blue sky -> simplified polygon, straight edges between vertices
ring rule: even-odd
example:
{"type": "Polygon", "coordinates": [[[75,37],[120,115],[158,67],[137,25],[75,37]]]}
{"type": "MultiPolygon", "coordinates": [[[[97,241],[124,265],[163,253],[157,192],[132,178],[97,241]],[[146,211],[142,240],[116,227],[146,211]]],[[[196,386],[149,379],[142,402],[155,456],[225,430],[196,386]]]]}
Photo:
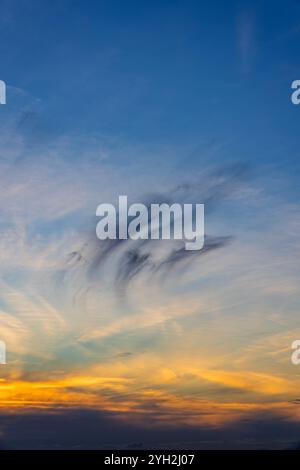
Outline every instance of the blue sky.
{"type": "Polygon", "coordinates": [[[299,38],[297,18],[299,6],[296,1],[288,1],[282,9],[282,2],[274,2],[271,9],[267,3],[255,2],[222,2],[172,1],[89,2],[88,6],[79,1],[30,2],[1,2],[4,16],[1,22],[1,56],[5,58],[2,75],[6,82],[25,91],[40,101],[35,105],[53,133],[99,132],[153,145],[157,142],[168,144],[191,142],[197,145],[200,136],[208,141],[232,141],[232,152],[238,152],[252,159],[283,159],[283,153],[279,154],[283,132],[288,146],[295,151],[297,142],[295,118],[297,110],[291,108],[288,97],[291,80],[296,76],[299,65],[299,38]]]}

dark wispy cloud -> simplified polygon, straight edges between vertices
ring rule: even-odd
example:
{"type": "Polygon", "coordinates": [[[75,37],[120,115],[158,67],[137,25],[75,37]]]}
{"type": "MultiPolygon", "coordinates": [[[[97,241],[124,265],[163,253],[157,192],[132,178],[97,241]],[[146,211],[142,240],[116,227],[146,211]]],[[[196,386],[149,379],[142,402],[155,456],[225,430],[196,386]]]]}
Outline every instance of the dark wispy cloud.
{"type": "MultiPolygon", "coordinates": [[[[95,280],[100,275],[106,272],[110,263],[114,266],[114,280],[115,286],[123,290],[133,279],[146,272],[153,276],[159,272],[174,271],[196,261],[202,256],[227,246],[235,239],[232,235],[214,235],[206,234],[203,250],[191,251],[186,250],[183,241],[167,241],[139,240],[135,241],[118,239],[101,241],[97,239],[94,233],[96,222],[82,246],[81,250],[75,251],[67,255],[63,271],[84,269],[87,282],[95,280]],[[161,250],[162,243],[166,249],[161,250]]],[[[152,203],[205,203],[205,214],[209,215],[219,208],[226,199],[233,197],[250,178],[250,170],[247,164],[237,163],[224,167],[219,167],[201,174],[198,179],[181,183],[164,193],[149,194],[141,198],[142,202],[149,208],[152,203]]]]}

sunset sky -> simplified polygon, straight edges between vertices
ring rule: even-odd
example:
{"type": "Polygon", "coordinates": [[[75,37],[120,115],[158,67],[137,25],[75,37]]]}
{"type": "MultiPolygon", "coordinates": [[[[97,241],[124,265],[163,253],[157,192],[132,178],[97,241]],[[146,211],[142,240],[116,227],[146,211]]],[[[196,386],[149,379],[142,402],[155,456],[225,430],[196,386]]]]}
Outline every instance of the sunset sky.
{"type": "Polygon", "coordinates": [[[294,0],[284,2],[169,0],[90,0],[0,0],[0,78],[7,84],[7,104],[0,107],[0,339],[7,344],[7,365],[0,365],[0,448],[128,448],[158,446],[213,448],[288,448],[300,442],[300,368],[291,363],[291,343],[300,337],[300,232],[299,141],[300,107],[291,104],[291,83],[300,77],[300,3],[294,0]],[[127,195],[130,202],[205,203],[205,245],[202,251],[182,251],[182,241],[101,241],[96,238],[96,208],[101,202],[117,203],[119,195],[127,195]]]}

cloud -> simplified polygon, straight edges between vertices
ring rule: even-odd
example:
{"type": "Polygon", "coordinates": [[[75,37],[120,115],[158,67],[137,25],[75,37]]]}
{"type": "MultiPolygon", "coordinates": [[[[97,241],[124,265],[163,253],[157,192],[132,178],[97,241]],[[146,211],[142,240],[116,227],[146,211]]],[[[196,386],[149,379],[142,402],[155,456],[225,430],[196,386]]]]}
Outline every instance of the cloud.
{"type": "Polygon", "coordinates": [[[258,335],[264,332],[281,334],[283,321],[289,321],[291,331],[296,324],[297,288],[297,254],[299,250],[298,205],[291,205],[267,193],[267,184],[253,179],[250,167],[239,163],[184,172],[171,179],[168,174],[148,174],[145,160],[137,173],[115,162],[110,148],[105,158],[94,156],[103,150],[103,141],[95,139],[89,149],[87,138],[80,142],[65,137],[44,146],[39,142],[29,147],[23,138],[1,144],[1,235],[0,239],[1,273],[0,338],[7,339],[10,368],[4,369],[1,384],[2,410],[44,410],[49,413],[82,407],[99,412],[114,414],[120,422],[131,419],[135,422],[158,426],[175,422],[190,426],[204,425],[212,428],[232,423],[261,411],[279,412],[290,420],[294,411],[292,407],[297,382],[286,369],[284,344],[258,335]],[[99,202],[114,202],[119,194],[128,194],[130,201],[153,202],[205,202],[207,227],[204,250],[188,253],[180,241],[98,241],[95,235],[96,219],[93,214],[99,202]],[[279,344],[281,353],[271,355],[279,344]],[[152,188],[152,195],[145,188],[152,188]]]}
{"type": "Polygon", "coordinates": [[[15,415],[2,413],[0,417],[3,429],[1,440],[1,448],[24,449],[103,449],[107,450],[168,449],[274,449],[296,448],[299,434],[299,423],[292,422],[280,413],[262,409],[254,411],[252,416],[247,415],[234,422],[229,422],[222,426],[208,427],[199,419],[197,425],[185,425],[176,422],[176,415],[171,423],[165,423],[160,426],[145,426],[135,421],[125,421],[114,418],[114,414],[81,409],[62,412],[48,413],[41,411],[15,415]]]}
{"type": "Polygon", "coordinates": [[[237,24],[237,40],[240,57],[241,62],[242,70],[247,73],[250,71],[255,54],[256,50],[256,16],[254,10],[246,7],[241,10],[238,15],[237,24]]]}
{"type": "MultiPolygon", "coordinates": [[[[95,225],[83,244],[82,248],[77,251],[67,255],[64,270],[81,271],[88,281],[93,281],[108,269],[108,264],[114,265],[115,273],[113,282],[123,293],[131,281],[147,272],[153,277],[162,270],[175,272],[176,267],[182,268],[185,263],[189,264],[196,261],[200,256],[229,245],[233,240],[233,236],[227,235],[218,236],[206,235],[204,249],[196,252],[190,252],[185,250],[183,242],[142,240],[138,241],[124,240],[109,240],[101,241],[95,238],[95,225]]],[[[148,207],[153,203],[161,203],[166,202],[170,204],[178,202],[183,203],[204,203],[206,216],[212,213],[248,183],[250,177],[248,165],[238,163],[206,171],[198,178],[197,182],[190,182],[182,183],[165,193],[154,193],[150,195],[140,196],[139,200],[148,207]]],[[[178,269],[175,274],[179,275],[178,269]]]]}

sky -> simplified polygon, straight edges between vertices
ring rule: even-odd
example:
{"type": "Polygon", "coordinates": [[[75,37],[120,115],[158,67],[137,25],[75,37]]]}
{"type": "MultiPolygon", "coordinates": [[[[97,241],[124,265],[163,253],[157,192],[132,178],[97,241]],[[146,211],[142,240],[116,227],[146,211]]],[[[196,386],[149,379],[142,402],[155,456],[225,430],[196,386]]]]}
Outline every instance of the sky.
{"type": "Polygon", "coordinates": [[[9,448],[197,448],[291,448],[300,442],[300,368],[291,363],[291,343],[300,338],[299,295],[300,267],[299,139],[300,107],[291,104],[291,83],[300,78],[300,6],[298,1],[242,1],[146,0],[140,1],[0,0],[0,78],[7,84],[7,104],[0,107],[0,340],[7,344],[7,365],[0,365],[0,448],[9,448]],[[205,203],[205,247],[200,252],[186,253],[178,241],[130,241],[115,243],[96,239],[96,208],[101,202],[117,203],[119,195],[127,195],[130,202],[205,203]]]}

